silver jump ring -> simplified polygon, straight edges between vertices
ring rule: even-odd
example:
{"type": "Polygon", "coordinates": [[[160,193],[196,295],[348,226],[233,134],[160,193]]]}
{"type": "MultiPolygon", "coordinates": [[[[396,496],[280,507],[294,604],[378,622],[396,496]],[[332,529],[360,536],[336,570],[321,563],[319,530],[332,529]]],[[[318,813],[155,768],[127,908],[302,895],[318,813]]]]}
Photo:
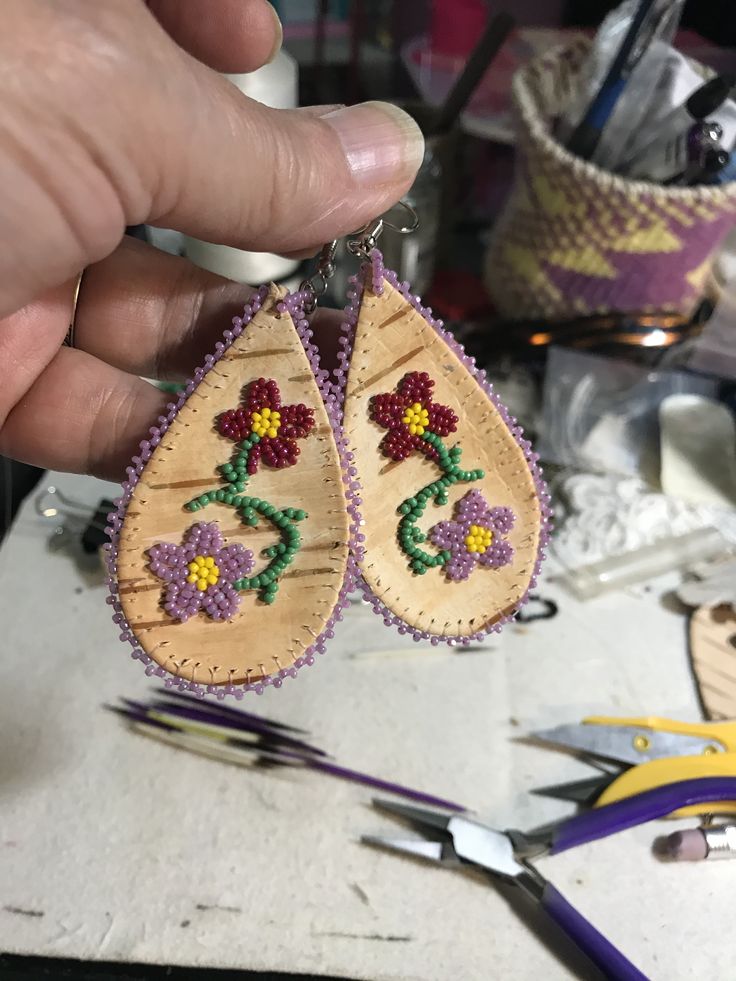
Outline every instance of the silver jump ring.
{"type": "Polygon", "coordinates": [[[338,239],[324,245],[320,253],[316,272],[300,284],[300,291],[308,293],[310,297],[304,304],[304,312],[309,315],[316,309],[318,298],[326,292],[328,283],[334,274],[336,269],[334,261],[338,245],[338,239]]]}

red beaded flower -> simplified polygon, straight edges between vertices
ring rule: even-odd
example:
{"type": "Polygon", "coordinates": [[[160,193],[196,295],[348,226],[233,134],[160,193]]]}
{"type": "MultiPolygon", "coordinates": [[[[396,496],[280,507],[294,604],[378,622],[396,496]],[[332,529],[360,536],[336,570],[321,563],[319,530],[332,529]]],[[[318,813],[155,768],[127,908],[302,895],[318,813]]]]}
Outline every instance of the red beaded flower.
{"type": "Polygon", "coordinates": [[[258,437],[250,448],[248,455],[248,473],[255,474],[260,459],[269,467],[282,468],[296,464],[300,450],[295,440],[306,437],[314,427],[313,410],[302,404],[282,406],[279,388],[275,380],[259,378],[248,386],[243,404],[237,408],[225,411],[218,419],[218,430],[224,436],[238,442],[258,437]]]}
{"type": "Polygon", "coordinates": [[[426,372],[412,372],[404,376],[394,392],[376,395],[371,402],[371,415],[375,422],[389,430],[382,442],[381,447],[384,454],[397,462],[404,459],[417,447],[428,457],[437,458],[437,450],[423,438],[425,433],[432,433],[438,436],[445,436],[456,431],[458,418],[449,407],[432,402],[432,391],[435,383],[426,372]]]}

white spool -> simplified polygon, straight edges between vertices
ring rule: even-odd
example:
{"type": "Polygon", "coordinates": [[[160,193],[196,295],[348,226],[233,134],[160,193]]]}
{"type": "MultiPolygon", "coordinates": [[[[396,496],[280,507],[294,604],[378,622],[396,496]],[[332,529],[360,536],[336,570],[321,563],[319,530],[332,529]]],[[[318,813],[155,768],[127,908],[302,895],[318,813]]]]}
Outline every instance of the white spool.
{"type": "MultiPolygon", "coordinates": [[[[219,244],[184,236],[184,247],[187,257],[198,266],[237,281],[257,285],[265,282],[282,281],[297,269],[298,261],[267,253],[248,252],[219,244]]],[[[287,109],[296,107],[298,102],[298,67],[296,61],[282,49],[273,62],[252,73],[226,75],[228,79],[249,97],[273,108],[287,109]]]]}

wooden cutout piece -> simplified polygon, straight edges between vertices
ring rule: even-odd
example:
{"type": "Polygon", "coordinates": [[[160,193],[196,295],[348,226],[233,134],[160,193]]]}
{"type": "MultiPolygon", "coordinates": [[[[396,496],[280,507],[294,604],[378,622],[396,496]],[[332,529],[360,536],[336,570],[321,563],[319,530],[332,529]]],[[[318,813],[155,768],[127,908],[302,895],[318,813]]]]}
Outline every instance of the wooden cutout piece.
{"type": "Polygon", "coordinates": [[[733,606],[723,604],[716,606],[702,606],[691,617],[689,630],[692,665],[704,709],[709,719],[736,719],[736,610],[733,606]]]}
{"type": "Polygon", "coordinates": [[[361,573],[372,592],[392,612],[414,628],[442,637],[465,636],[483,631],[515,610],[529,588],[538,554],[542,516],[534,479],[521,449],[491,399],[436,331],[393,286],[384,281],[384,292],[378,297],[367,286],[362,298],[347,381],[343,425],[354,455],[362,488],[365,552],[361,573]],[[379,448],[386,431],[370,418],[370,400],[376,394],[393,391],[405,373],[425,371],[435,382],[433,401],[451,407],[459,419],[457,431],[443,440],[448,448],[459,442],[463,449],[461,466],[485,470],[485,477],[472,483],[456,483],[450,490],[447,506],[428,505],[420,524],[425,533],[437,522],[454,518],[454,504],[473,488],[481,491],[491,507],[508,506],[515,512],[516,525],[507,538],[515,550],[511,565],[498,569],[476,567],[467,581],[450,582],[442,569],[433,568],[423,575],[412,573],[397,540],[398,515],[396,509],[410,494],[442,475],[438,467],[416,452],[401,462],[392,462],[379,448]]]}
{"type": "Polygon", "coordinates": [[[170,673],[201,684],[251,683],[288,667],[315,642],[335,608],[348,563],[349,522],[340,461],[327,413],[299,336],[288,314],[279,315],[275,307],[287,291],[272,287],[259,312],[188,398],[154,452],[133,492],[120,535],[118,573],[122,609],[143,650],[170,673]],[[195,495],[220,485],[217,467],[231,459],[236,444],[217,433],[215,425],[218,414],[241,403],[244,387],[259,377],[276,379],[283,404],[303,403],[314,410],[315,428],[306,438],[299,440],[300,453],[296,466],[275,470],[261,464],[244,491],[278,506],[304,509],[309,516],[298,524],[303,543],[293,562],[281,576],[275,601],[269,606],[258,599],[256,591],[243,591],[239,609],[231,621],[214,621],[202,613],[183,623],[171,619],[161,606],[165,584],[149,570],[147,549],[158,542],[181,543],[187,530],[196,523],[217,521],[227,544],[239,542],[254,553],[256,575],[269,563],[260,550],[279,541],[273,525],[262,519],[256,527],[247,527],[233,508],[216,502],[193,514],[182,506],[195,495]]]}

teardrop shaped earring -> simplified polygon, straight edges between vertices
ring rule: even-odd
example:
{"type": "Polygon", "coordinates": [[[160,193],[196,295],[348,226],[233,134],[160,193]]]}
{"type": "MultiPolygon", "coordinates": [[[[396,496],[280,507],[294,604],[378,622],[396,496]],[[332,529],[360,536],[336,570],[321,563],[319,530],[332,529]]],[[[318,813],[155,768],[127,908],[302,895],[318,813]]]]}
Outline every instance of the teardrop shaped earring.
{"type": "MultiPolygon", "coordinates": [[[[235,695],[281,683],[324,651],[352,587],[352,558],[359,521],[349,460],[327,389],[327,372],[321,369],[304,308],[313,308],[320,285],[308,281],[296,295],[272,285],[257,292],[168,410],[149,431],[131,465],[108,530],[111,537],[107,555],[112,618],[146,672],[196,694],[235,695]]],[[[323,258],[322,283],[329,258],[329,246],[323,258]]]]}
{"type": "MultiPolygon", "coordinates": [[[[549,497],[534,451],[473,360],[392,271],[386,270],[376,244],[385,222],[379,220],[348,248],[365,260],[349,295],[339,366],[335,376],[335,396],[341,409],[342,424],[360,478],[364,540],[356,554],[364,594],[384,621],[419,640],[454,643],[480,639],[512,618],[535,586],[551,527],[549,497]]],[[[412,227],[395,229],[408,234],[412,227]]]]}

